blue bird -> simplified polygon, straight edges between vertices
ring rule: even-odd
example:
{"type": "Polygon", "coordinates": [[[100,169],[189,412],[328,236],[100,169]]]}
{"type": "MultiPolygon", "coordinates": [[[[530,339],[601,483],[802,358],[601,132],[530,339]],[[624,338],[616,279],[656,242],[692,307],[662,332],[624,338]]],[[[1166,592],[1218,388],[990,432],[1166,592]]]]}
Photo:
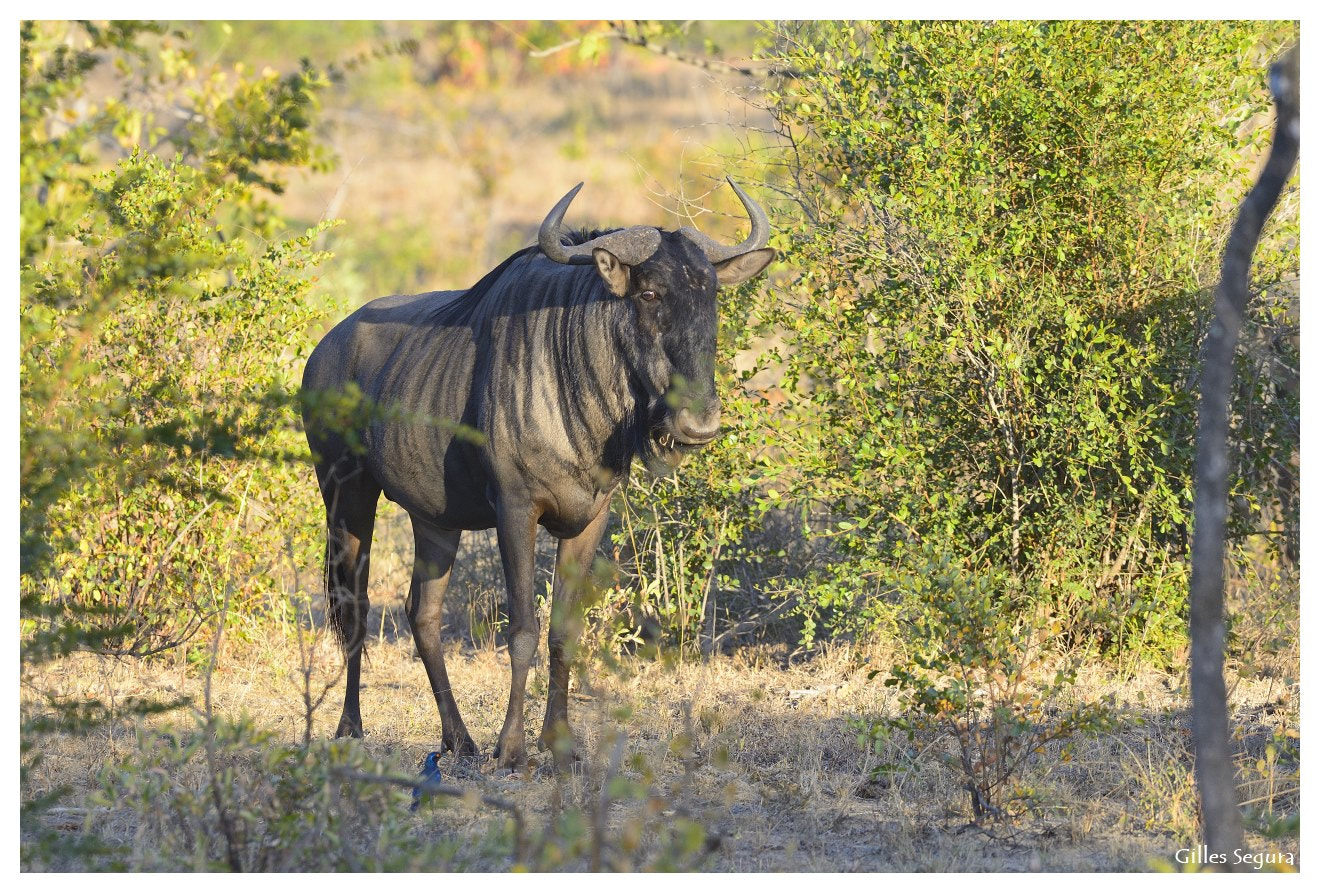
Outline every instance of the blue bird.
{"type": "MultiPolygon", "coordinates": [[[[426,755],[420,775],[422,783],[434,783],[442,780],[442,774],[437,764],[442,752],[432,751],[426,755]]],[[[409,811],[416,812],[426,791],[420,784],[412,789],[412,803],[409,811]]]]}

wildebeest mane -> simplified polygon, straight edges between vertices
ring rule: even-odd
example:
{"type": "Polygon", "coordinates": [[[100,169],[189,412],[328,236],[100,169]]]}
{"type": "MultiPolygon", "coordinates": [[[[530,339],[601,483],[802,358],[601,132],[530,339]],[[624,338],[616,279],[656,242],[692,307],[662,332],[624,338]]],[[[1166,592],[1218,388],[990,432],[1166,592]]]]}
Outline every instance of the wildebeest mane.
{"type": "MultiPolygon", "coordinates": [[[[466,291],[459,304],[470,308],[480,301],[502,277],[514,263],[521,259],[539,253],[539,247],[534,245],[519,250],[507,258],[483,277],[466,291]]],[[[591,229],[585,227],[575,231],[562,233],[562,243],[569,246],[583,244],[597,237],[619,231],[619,228],[591,229]]],[[[447,314],[457,305],[444,305],[437,309],[438,313],[447,314]]]]}
{"type": "Polygon", "coordinates": [[[463,302],[470,305],[480,300],[514,263],[520,259],[535,253],[539,250],[535,245],[519,250],[498,265],[484,276],[466,292],[463,302]]]}
{"type": "Polygon", "coordinates": [[[561,237],[561,244],[568,246],[574,246],[584,244],[598,237],[620,231],[620,228],[591,229],[584,227],[577,230],[563,233],[561,237]]]}

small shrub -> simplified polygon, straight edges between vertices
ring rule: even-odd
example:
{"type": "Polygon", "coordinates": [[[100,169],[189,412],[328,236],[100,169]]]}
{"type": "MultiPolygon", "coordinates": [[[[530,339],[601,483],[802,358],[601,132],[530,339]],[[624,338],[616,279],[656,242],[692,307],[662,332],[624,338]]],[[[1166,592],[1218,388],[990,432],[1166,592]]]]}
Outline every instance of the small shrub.
{"type": "Polygon", "coordinates": [[[418,848],[409,845],[407,790],[344,777],[346,772],[381,774],[384,768],[355,741],[314,741],[307,745],[283,745],[246,718],[235,721],[201,718],[192,732],[155,731],[140,733],[136,750],[127,760],[103,770],[97,804],[109,808],[95,828],[105,839],[119,843],[118,851],[103,867],[124,871],[306,871],[399,869],[416,866],[418,848]]]}
{"type": "MultiPolygon", "coordinates": [[[[1013,818],[1033,804],[1033,792],[1027,783],[1028,767],[1050,742],[1065,741],[1076,734],[1104,731],[1114,725],[1119,716],[1112,703],[1059,706],[1075,681],[1076,667],[1064,659],[1051,670],[1050,639],[1059,633],[1059,625],[1039,623],[1014,608],[1012,580],[998,572],[972,573],[948,557],[927,552],[927,565],[894,581],[905,594],[907,609],[900,622],[910,646],[908,654],[891,668],[884,684],[899,689],[904,715],[871,723],[863,729],[863,741],[880,751],[894,730],[913,736],[922,731],[951,735],[957,747],[947,761],[962,779],[976,823],[1013,818]]],[[[1067,760],[1070,755],[1066,746],[1060,758],[1067,760]]]]}

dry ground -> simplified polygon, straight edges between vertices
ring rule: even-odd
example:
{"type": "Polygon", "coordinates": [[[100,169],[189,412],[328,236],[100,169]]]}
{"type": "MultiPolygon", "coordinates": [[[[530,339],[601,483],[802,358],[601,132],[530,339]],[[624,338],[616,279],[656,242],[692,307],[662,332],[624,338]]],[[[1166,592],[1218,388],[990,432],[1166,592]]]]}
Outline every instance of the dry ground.
{"type": "MultiPolygon", "coordinates": [[[[598,665],[569,703],[588,770],[560,785],[548,768],[548,754],[534,753],[526,775],[496,775],[489,760],[477,767],[446,756],[440,764],[447,781],[519,802],[535,823],[548,820],[555,799],[597,797],[617,731],[624,735],[623,766],[645,763],[656,773],[652,791],[668,799],[668,811],[695,818],[720,840],[701,868],[717,871],[1143,871],[1195,842],[1194,806],[1184,681],[1152,672],[1120,681],[1101,668],[1078,682],[1078,698],[1115,692],[1146,721],[1080,743],[1070,764],[1042,760],[1030,776],[1041,796],[1037,810],[1014,824],[983,831],[971,826],[967,798],[938,757],[949,742],[894,743],[884,757],[911,767],[876,783],[867,777],[878,758],[860,749],[851,719],[892,711],[892,691],[866,678],[870,664],[843,650],[787,666],[783,649],[761,648],[687,664],[629,658],[612,671],[598,665]]],[[[412,775],[439,738],[439,718],[408,636],[391,634],[400,606],[388,604],[364,672],[363,712],[368,734],[362,746],[401,774],[412,775]]],[[[291,744],[304,733],[303,680],[295,637],[273,633],[224,655],[210,680],[214,710],[231,718],[246,714],[291,744]]],[[[56,664],[27,680],[25,701],[39,689],[113,700],[181,693],[201,700],[205,675],[182,661],[126,664],[83,656],[56,664]]],[[[487,757],[497,736],[507,696],[508,659],[503,649],[454,643],[447,650],[450,670],[469,729],[487,757]]],[[[65,815],[73,814],[103,767],[124,758],[135,745],[132,729],[125,724],[87,738],[52,735],[43,743],[45,760],[29,780],[28,795],[60,782],[74,786],[65,815]]],[[[1273,678],[1240,681],[1233,692],[1244,752],[1263,758],[1272,729],[1296,723],[1295,691],[1273,678]]],[[[499,815],[493,809],[452,804],[421,809],[412,821],[414,834],[478,838],[499,815]]],[[[330,694],[313,718],[316,737],[332,733],[342,693],[334,642],[322,636],[312,648],[312,692],[330,694]]],[[[1296,765],[1274,764],[1268,778],[1246,761],[1244,779],[1252,796],[1295,805],[1296,765]]],[[[528,732],[535,737],[544,708],[544,664],[529,685],[528,732]]],[[[1253,849],[1297,852],[1298,841],[1251,839],[1253,849]]],[[[623,801],[609,811],[616,826],[642,807],[623,801]]],[[[119,822],[125,841],[133,826],[119,822]]],[[[65,833],[79,834],[77,821],[65,833]]]]}
{"type": "MultiPolygon", "coordinates": [[[[597,797],[620,734],[622,775],[639,778],[638,766],[654,773],[649,792],[667,801],[659,817],[690,816],[720,841],[700,867],[712,871],[1146,871],[1197,841],[1186,679],[1145,669],[1119,674],[1111,665],[1084,669],[1070,696],[1084,702],[1113,694],[1135,720],[1117,731],[1079,740],[1066,764],[1052,748],[1025,777],[1039,795],[1035,810],[1013,824],[982,830],[972,826],[968,797],[941,755],[953,752],[950,739],[893,740],[877,755],[860,746],[855,720],[895,714],[894,691],[867,677],[872,669],[887,667],[885,652],[838,648],[805,661],[792,658],[787,647],[762,645],[701,661],[624,657],[612,668],[595,661],[586,679],[575,676],[570,708],[586,770],[560,783],[549,769],[549,754],[532,752],[530,773],[497,776],[489,759],[479,765],[442,758],[445,781],[515,801],[527,811],[531,827],[546,827],[557,800],[576,803],[597,797]],[[902,770],[872,781],[870,771],[882,760],[902,770]]],[[[383,502],[373,561],[371,633],[361,692],[367,751],[400,776],[414,777],[425,754],[439,745],[440,721],[402,611],[412,557],[407,516],[383,502]]],[[[210,680],[213,709],[225,718],[248,716],[290,745],[302,739],[306,723],[305,694],[322,703],[311,713],[314,737],[333,734],[342,697],[342,661],[330,636],[304,630],[302,652],[295,626],[233,627],[210,680]]],[[[488,535],[467,535],[447,600],[449,671],[466,723],[486,758],[494,747],[507,702],[509,661],[498,636],[481,626],[503,603],[496,550],[488,535]]],[[[1231,687],[1244,799],[1277,815],[1298,813],[1299,739],[1291,737],[1292,753],[1271,752],[1276,733],[1296,736],[1299,707],[1295,646],[1277,653],[1262,644],[1256,667],[1231,687]]],[[[28,671],[21,699],[30,710],[46,692],[122,704],[129,698],[159,699],[182,695],[203,703],[205,668],[181,655],[143,664],[83,656],[28,671]]],[[[80,816],[103,768],[129,757],[137,744],[133,726],[121,723],[85,738],[53,733],[42,742],[44,760],[28,779],[25,797],[64,783],[74,788],[53,816],[80,816]]],[[[420,809],[408,828],[427,839],[479,840],[502,815],[491,808],[451,803],[420,809]]],[[[544,647],[529,683],[528,738],[539,734],[546,690],[544,647]]],[[[1295,836],[1271,841],[1248,835],[1253,851],[1299,853],[1295,836]]],[[[637,800],[615,802],[608,814],[615,830],[643,808],[637,800]]],[[[98,829],[127,842],[136,831],[132,816],[121,816],[98,829]]],[[[183,711],[148,721],[189,729],[194,721],[183,711]]],[[[508,867],[507,856],[478,856],[470,864],[494,870],[508,867]]],[[[545,565],[554,553],[547,539],[539,550],[545,565]]],[[[74,820],[62,831],[76,836],[83,824],[74,820]]]]}

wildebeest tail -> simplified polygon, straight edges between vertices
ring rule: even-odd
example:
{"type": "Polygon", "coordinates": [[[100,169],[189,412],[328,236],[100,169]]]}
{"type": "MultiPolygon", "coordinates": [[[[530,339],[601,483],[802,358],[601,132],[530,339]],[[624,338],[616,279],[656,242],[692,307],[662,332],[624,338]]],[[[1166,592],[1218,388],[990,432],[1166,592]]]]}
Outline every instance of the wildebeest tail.
{"type": "Polygon", "coordinates": [[[335,560],[335,545],[331,544],[327,549],[326,559],[325,590],[327,598],[327,612],[329,625],[346,656],[365,651],[367,616],[370,606],[369,599],[364,590],[360,594],[356,579],[348,579],[342,562],[335,560]]]}

